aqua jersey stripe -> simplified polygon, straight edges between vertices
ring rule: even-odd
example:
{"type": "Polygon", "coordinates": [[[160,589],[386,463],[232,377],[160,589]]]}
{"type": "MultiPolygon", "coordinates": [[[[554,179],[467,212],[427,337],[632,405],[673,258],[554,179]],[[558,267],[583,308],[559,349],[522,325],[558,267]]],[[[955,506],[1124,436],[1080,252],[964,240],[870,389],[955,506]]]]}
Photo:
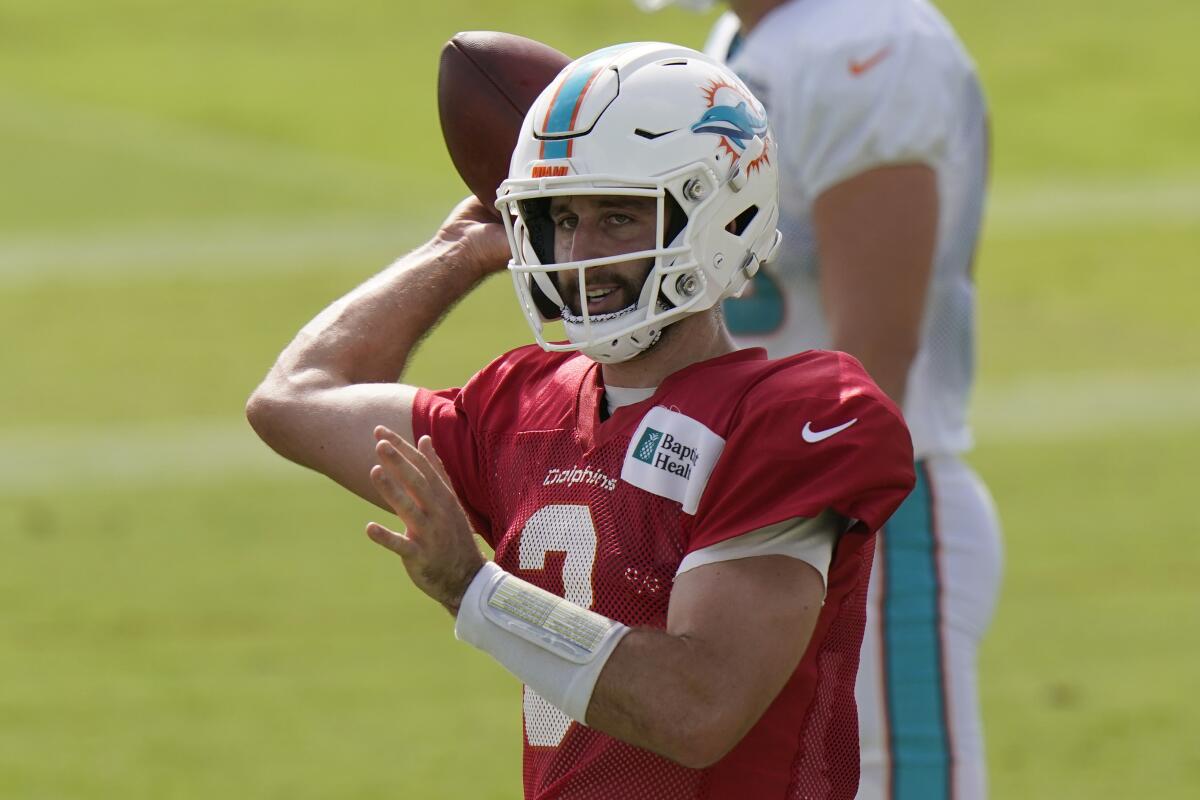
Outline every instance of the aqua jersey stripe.
{"type": "Polygon", "coordinates": [[[940,626],[940,592],[931,490],[925,466],[919,462],[915,489],[887,523],[881,536],[884,557],[883,620],[885,686],[888,718],[892,798],[896,800],[950,800],[950,767],[940,626]]]}

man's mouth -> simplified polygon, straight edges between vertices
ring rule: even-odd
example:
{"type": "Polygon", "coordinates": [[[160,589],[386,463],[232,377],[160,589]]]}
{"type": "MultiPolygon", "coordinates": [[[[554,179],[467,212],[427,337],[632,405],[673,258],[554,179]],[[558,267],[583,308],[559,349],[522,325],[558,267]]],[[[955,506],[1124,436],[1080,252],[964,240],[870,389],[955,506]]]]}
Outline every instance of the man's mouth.
{"type": "Polygon", "coordinates": [[[599,287],[589,287],[586,293],[587,308],[589,315],[594,316],[610,313],[621,310],[628,305],[619,286],[603,286],[599,287]]]}
{"type": "MultiPolygon", "coordinates": [[[[632,288],[618,286],[593,287],[586,291],[588,317],[594,323],[601,323],[626,314],[636,308],[636,300],[629,297],[632,293],[632,288]]],[[[579,311],[579,298],[577,292],[569,295],[570,299],[562,310],[563,321],[575,324],[584,324],[583,312],[579,311]]]]}
{"type": "Polygon", "coordinates": [[[618,268],[595,268],[588,271],[581,288],[577,274],[572,271],[565,272],[556,276],[557,287],[564,304],[564,316],[580,319],[585,312],[595,321],[599,318],[621,313],[636,305],[649,274],[649,264],[644,271],[618,268]]]}
{"type": "MultiPolygon", "coordinates": [[[[622,311],[636,302],[638,288],[616,276],[600,276],[597,281],[589,281],[585,284],[584,301],[588,315],[593,318],[599,317],[622,311]]],[[[578,284],[564,287],[563,298],[566,306],[565,311],[572,317],[581,318],[583,314],[578,284]]]]}

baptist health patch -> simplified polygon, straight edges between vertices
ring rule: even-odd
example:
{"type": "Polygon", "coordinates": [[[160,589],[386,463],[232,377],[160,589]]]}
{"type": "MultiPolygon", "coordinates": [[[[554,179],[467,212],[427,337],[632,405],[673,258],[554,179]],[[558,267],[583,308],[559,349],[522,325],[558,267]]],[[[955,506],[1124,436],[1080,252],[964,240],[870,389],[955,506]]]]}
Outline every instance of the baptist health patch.
{"type": "Polygon", "coordinates": [[[725,440],[697,420],[657,405],[646,414],[630,441],[622,468],[621,479],[648,492],[680,502],[685,513],[694,515],[711,473],[725,445],[725,440]]]}

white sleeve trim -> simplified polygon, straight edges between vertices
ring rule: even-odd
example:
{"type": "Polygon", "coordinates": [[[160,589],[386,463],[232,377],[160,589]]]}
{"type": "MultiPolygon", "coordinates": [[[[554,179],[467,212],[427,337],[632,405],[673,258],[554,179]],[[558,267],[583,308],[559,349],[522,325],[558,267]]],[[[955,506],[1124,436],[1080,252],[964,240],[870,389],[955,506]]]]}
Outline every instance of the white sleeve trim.
{"type": "Polygon", "coordinates": [[[827,509],[815,518],[792,518],[706,547],[686,555],[677,570],[676,576],[701,566],[724,561],[768,555],[785,555],[808,563],[820,573],[823,583],[827,589],[828,572],[837,538],[848,527],[845,518],[827,509]]]}

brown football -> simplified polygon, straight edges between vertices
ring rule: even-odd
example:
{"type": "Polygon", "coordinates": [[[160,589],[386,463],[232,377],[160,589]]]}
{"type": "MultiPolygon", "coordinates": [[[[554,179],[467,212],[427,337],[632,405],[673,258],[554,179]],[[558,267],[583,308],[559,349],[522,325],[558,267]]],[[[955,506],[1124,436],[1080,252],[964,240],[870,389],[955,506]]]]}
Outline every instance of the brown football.
{"type": "Polygon", "coordinates": [[[456,34],[442,49],[438,77],[438,99],[440,123],[449,154],[459,174],[470,189],[489,209],[493,209],[498,185],[507,177],[512,153],[526,113],[541,92],[572,59],[552,47],[528,38],[501,32],[471,31],[456,34]]]}

